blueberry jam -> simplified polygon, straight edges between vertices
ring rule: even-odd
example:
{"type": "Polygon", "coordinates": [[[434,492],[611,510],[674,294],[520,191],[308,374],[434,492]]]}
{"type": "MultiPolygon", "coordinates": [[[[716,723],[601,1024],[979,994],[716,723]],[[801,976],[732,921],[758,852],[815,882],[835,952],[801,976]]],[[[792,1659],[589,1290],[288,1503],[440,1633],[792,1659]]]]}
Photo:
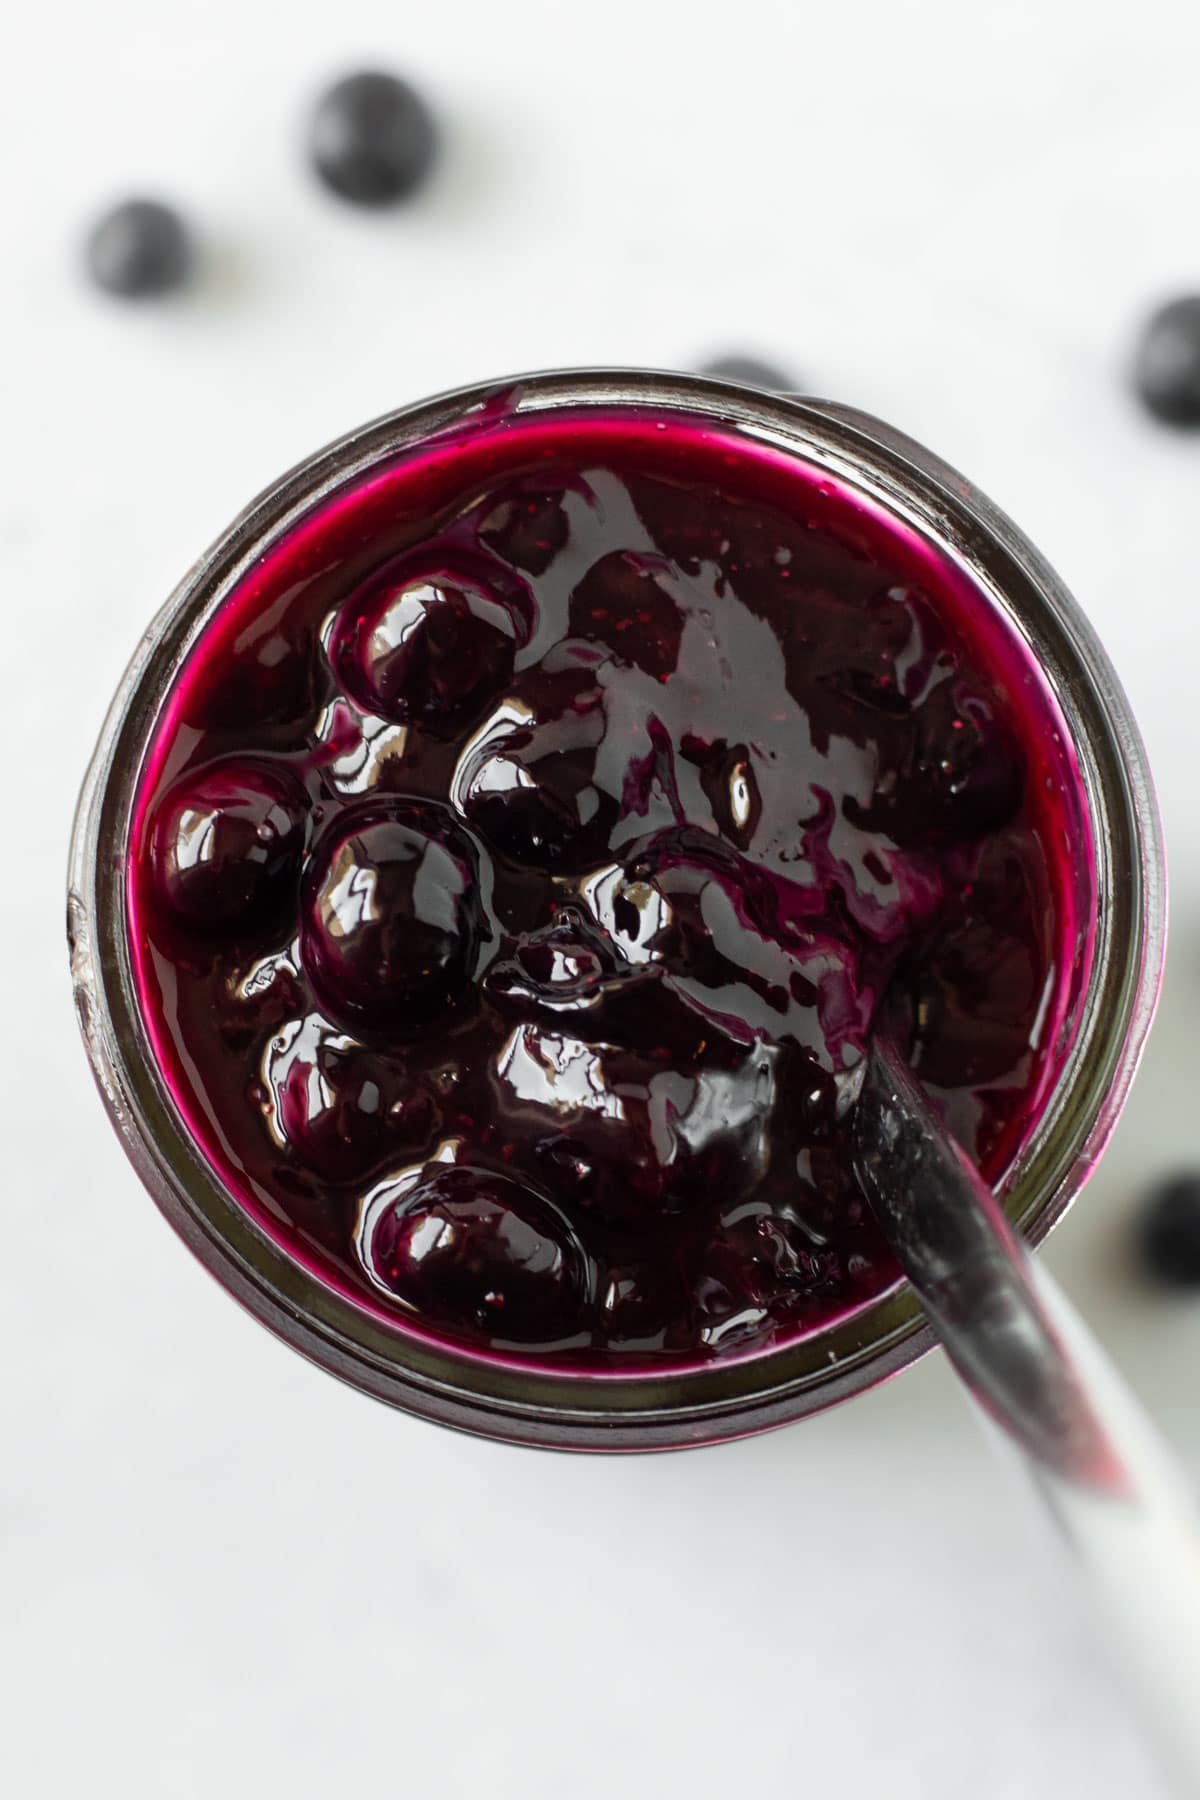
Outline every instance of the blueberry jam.
{"type": "Polygon", "coordinates": [[[1056,706],[1014,629],[941,551],[818,468],[688,414],[592,409],[488,416],[380,466],[320,503],[249,565],[195,641],[156,724],[138,791],[128,883],[132,963],[152,1047],[190,1133],[231,1194],[290,1255],[379,1317],[467,1350],[603,1372],[749,1353],[828,1323],[881,1293],[898,1273],[851,1173],[847,1132],[857,1069],[875,1022],[884,1016],[965,1147],[998,1180],[1027,1137],[1063,1058],[1087,952],[1087,834],[1076,769],[1056,706]]]}

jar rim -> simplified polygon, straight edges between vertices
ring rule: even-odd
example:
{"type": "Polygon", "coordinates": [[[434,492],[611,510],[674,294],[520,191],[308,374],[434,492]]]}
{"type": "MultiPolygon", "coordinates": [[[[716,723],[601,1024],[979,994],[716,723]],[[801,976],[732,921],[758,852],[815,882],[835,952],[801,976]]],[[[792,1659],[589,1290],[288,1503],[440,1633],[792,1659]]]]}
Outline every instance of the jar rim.
{"type": "Polygon", "coordinates": [[[288,1255],[231,1196],[185,1130],[151,1052],[133,981],[127,938],[124,859],[144,754],[166,697],[197,636],[256,555],[334,491],[359,482],[377,463],[479,419],[572,408],[633,408],[701,415],[749,439],[804,459],[922,532],[1006,613],[1025,638],[1072,731],[1094,839],[1097,908],[1095,946],[1073,1040],[1053,1091],[1014,1167],[1005,1210],[1028,1244],[1038,1244],[1063,1215],[1100,1154],[1122,1108],[1153,1015],[1165,956],[1166,914],[1163,841],[1145,750],[1120,683],[1090,624],[1054,571],[994,503],[922,446],[865,413],[824,401],[772,394],[707,377],[618,369],[550,372],[465,387],[399,409],[334,441],[265,489],[190,570],[145,633],[117,691],[81,792],[70,854],[68,920],[77,1007],[93,1072],[127,1153],[156,1203],[204,1264],[261,1321],[305,1355],[364,1391],[435,1421],[504,1440],[564,1448],[634,1450],[677,1447],[742,1436],[825,1408],[916,1361],[934,1342],[913,1293],[904,1281],[823,1329],[739,1359],[590,1380],[573,1373],[479,1359],[379,1323],[288,1255]]]}

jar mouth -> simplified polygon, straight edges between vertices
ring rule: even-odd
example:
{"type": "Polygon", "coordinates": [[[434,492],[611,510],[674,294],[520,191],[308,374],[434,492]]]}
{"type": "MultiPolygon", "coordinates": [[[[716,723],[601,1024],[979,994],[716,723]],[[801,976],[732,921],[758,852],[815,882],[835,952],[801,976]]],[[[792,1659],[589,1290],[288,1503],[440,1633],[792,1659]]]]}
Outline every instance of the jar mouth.
{"type": "Polygon", "coordinates": [[[858,1391],[913,1361],[933,1343],[914,1295],[903,1281],[829,1325],[739,1357],[658,1370],[582,1372],[479,1356],[372,1317],[261,1231],[204,1160],[177,1111],[150,1045],[131,969],[123,869],[143,759],[163,702],[198,635],[261,548],[334,493],[362,481],[377,463],[478,419],[572,408],[650,408],[709,417],[726,429],[816,466],[935,545],[1008,620],[1032,654],[1073,739],[1093,847],[1091,876],[1097,902],[1090,967],[1082,980],[1070,1049],[1007,1183],[1005,1210],[1029,1243],[1037,1244],[1068,1207],[1116,1123],[1153,1013],[1166,943],[1162,840],[1144,751],[1116,677],[1080,610],[1038,553],[978,491],[918,445],[868,416],[824,402],[778,397],[705,378],[632,371],[566,371],[464,389],[395,412],[321,450],[259,497],[198,563],[155,620],[121,685],[83,789],[72,848],[69,912],[77,1003],[94,1072],[128,1153],[161,1209],[218,1279],[260,1319],[306,1355],[364,1390],[434,1420],[504,1439],[573,1448],[649,1449],[715,1441],[786,1422],[858,1391]]]}

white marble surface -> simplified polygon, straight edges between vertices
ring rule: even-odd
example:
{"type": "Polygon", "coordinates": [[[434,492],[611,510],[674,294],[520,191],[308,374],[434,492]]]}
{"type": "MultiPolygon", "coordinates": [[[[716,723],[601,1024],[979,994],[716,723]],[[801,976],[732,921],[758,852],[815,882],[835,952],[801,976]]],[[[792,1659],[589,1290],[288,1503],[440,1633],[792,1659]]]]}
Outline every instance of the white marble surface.
{"type": "Polygon", "coordinates": [[[71,1],[5,12],[0,311],[0,591],[10,624],[3,703],[0,1110],[7,1167],[0,1221],[0,1610],[0,1784],[23,1800],[395,1793],[530,1800],[703,1800],[732,1793],[932,1800],[1155,1800],[1160,1791],[1024,1496],[970,1425],[940,1359],[838,1412],[769,1438],[693,1455],[602,1462],[498,1449],[389,1414],[309,1368],[240,1314],[180,1249],[136,1186],[94,1097],[75,1035],[60,928],[70,804],[109,694],[143,624],[192,557],[260,484],[333,433],[418,393],[484,375],[570,362],[681,364],[729,347],[781,358],[820,390],[888,415],[962,466],[1022,522],[1092,610],[1143,719],[1161,782],[1174,874],[1176,937],[1161,1025],[1113,1150],[1049,1256],[1198,1473],[1200,1307],[1154,1299],[1130,1276],[1122,1243],[1141,1183],[1174,1160],[1197,1158],[1194,1027],[1200,988],[1200,834],[1196,822],[1200,450],[1143,422],[1121,386],[1129,335],[1147,301],[1200,277],[1196,222],[1198,9],[1012,0],[984,11],[950,0],[822,6],[749,0],[715,15],[669,0],[426,6],[71,1]],[[314,193],[297,161],[298,116],[314,83],[365,58],[395,63],[425,84],[445,115],[451,148],[439,182],[411,212],[363,219],[314,193]],[[148,187],[178,197],[207,233],[209,276],[194,300],[137,314],[92,297],[74,267],[79,227],[111,194],[148,187]]]}

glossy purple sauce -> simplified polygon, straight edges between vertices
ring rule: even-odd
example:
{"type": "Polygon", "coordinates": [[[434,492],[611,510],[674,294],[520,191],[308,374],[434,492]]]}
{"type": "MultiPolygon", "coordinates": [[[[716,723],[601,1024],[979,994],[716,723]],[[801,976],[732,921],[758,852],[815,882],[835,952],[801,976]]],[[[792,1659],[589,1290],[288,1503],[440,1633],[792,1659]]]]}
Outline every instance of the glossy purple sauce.
{"type": "Polygon", "coordinates": [[[996,1179],[1025,1141],[1060,1063],[1089,949],[1087,829],[1060,715],[1016,633],[939,551],[815,469],[687,416],[592,411],[480,422],[390,464],[312,513],[253,565],[195,644],[163,712],[140,785],[128,889],[135,973],[155,1055],[196,1142],[235,1198],[289,1253],[382,1317],[473,1350],[603,1372],[751,1352],[844,1315],[897,1276],[850,1170],[846,1134],[854,1071],[881,1008],[962,1141],[996,1179]]]}

